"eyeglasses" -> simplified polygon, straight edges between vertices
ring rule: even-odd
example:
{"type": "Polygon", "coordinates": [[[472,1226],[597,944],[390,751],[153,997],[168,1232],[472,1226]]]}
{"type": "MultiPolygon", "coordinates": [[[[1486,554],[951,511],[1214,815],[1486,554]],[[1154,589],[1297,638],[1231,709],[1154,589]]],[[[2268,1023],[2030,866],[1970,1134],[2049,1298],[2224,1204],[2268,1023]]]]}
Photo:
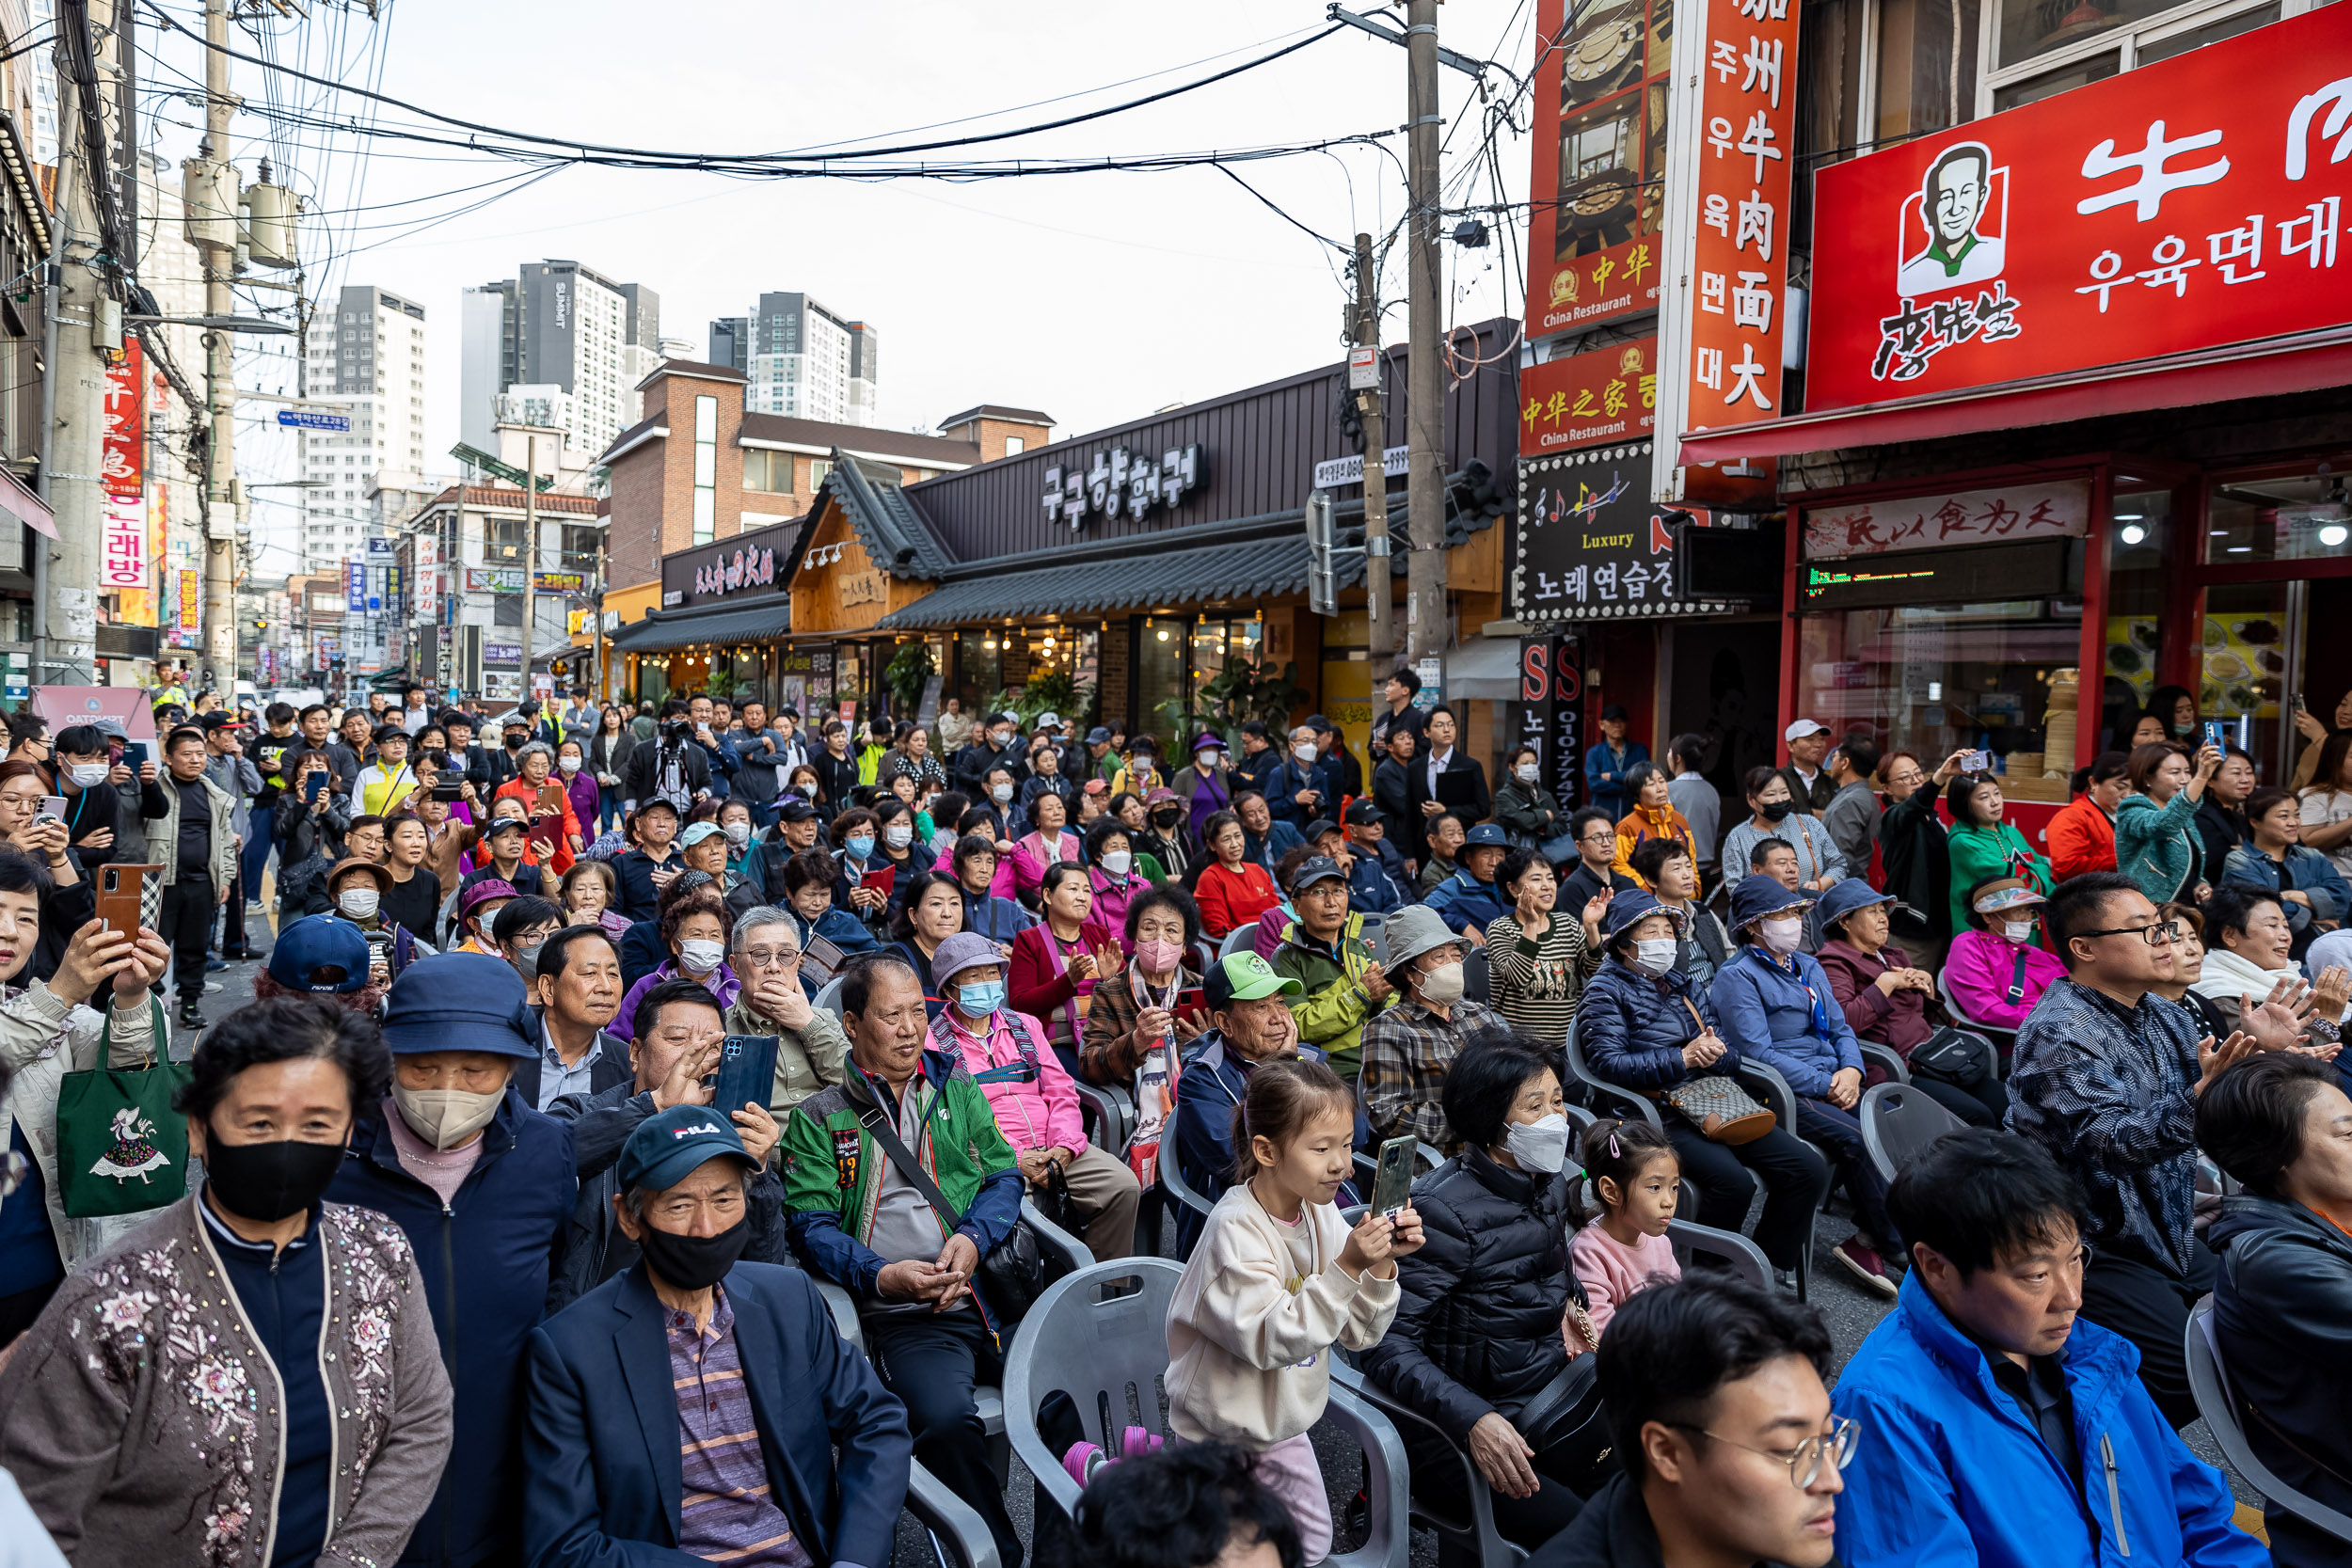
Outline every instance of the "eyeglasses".
{"type": "Polygon", "coordinates": [[[1841,1471],[1859,1439],[1861,1424],[1850,1418],[1835,1418],[1830,1432],[1806,1438],[1790,1450],[1770,1450],[1738,1443],[1689,1423],[1668,1422],[1664,1424],[1699,1434],[1740,1449],[1786,1463],[1793,1484],[1801,1491],[1809,1490],[1820,1478],[1825,1465],[1841,1471]]]}
{"type": "Polygon", "coordinates": [[[2150,948],[2172,944],[2180,940],[2182,928],[2180,921],[2172,921],[2137,927],[2118,927],[2069,933],[2069,940],[2098,938],[2112,935],[2140,935],[2150,948]]]}

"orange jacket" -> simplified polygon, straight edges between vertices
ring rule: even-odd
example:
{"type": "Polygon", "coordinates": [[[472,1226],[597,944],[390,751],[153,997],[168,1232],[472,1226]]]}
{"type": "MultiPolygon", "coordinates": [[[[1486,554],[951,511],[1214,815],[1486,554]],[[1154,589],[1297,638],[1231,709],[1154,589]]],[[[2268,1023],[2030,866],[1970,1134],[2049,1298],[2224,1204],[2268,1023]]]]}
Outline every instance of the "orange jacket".
{"type": "MultiPolygon", "coordinates": [[[[544,864],[559,879],[568,870],[576,859],[570,844],[581,834],[580,826],[564,786],[550,775],[549,781],[565,798],[551,855],[541,855],[537,841],[527,839],[523,860],[524,864],[544,864]]],[[[502,784],[494,792],[492,800],[510,798],[518,800],[529,812],[535,808],[538,790],[518,775],[502,784]]]]}
{"type": "Polygon", "coordinates": [[[1679,843],[1691,853],[1694,865],[1697,860],[1692,832],[1686,818],[1671,803],[1659,814],[1638,805],[1615,824],[1617,849],[1613,871],[1631,879],[1645,890],[1649,885],[1631,870],[1629,855],[1646,839],[1663,837],[1679,843]]]}
{"type": "Polygon", "coordinates": [[[2052,816],[2045,834],[2053,878],[2059,881],[2086,872],[2117,870],[2118,861],[2113,819],[2087,795],[2077,798],[2052,816]]]}

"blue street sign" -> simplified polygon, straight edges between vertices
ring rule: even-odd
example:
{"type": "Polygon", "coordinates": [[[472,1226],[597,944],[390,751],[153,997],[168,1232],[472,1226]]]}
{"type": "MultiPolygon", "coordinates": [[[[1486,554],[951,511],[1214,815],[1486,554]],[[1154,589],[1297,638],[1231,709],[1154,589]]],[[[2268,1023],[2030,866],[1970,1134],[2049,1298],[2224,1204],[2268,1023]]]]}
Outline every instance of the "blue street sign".
{"type": "Polygon", "coordinates": [[[348,415],[315,412],[309,410],[282,409],[276,414],[277,422],[282,426],[334,432],[349,432],[353,426],[348,415]]]}

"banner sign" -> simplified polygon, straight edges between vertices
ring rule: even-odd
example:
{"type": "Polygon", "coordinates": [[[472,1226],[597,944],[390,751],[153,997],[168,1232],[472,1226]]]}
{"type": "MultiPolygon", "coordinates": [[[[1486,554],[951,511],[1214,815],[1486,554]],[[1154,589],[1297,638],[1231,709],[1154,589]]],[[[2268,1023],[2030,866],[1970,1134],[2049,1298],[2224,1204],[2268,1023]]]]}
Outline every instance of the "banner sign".
{"type": "Polygon", "coordinates": [[[1656,309],[1659,299],[1661,197],[1666,152],[1668,71],[1674,45],[1675,0],[1599,0],[1569,19],[1565,0],[1537,0],[1537,37],[1545,42],[1535,65],[1526,332],[1534,341],[1656,309]]]}
{"type": "MultiPolygon", "coordinates": [[[[1681,530],[1697,519],[1682,509],[1647,499],[1653,443],[1645,442],[1519,462],[1518,514],[1512,523],[1514,562],[1506,596],[1511,617],[1524,622],[1668,616],[1723,612],[1739,607],[1731,601],[1692,598],[1685,586],[1678,548],[1681,530]]],[[[1759,583],[1757,596],[1768,597],[1772,584],[1759,583]]]]}
{"type": "MultiPolygon", "coordinates": [[[[522,568],[518,566],[466,567],[466,589],[476,592],[521,593],[524,585],[522,568]]],[[[585,593],[587,575],[575,571],[541,571],[533,574],[533,586],[538,593],[585,593]]]]}
{"type": "Polygon", "coordinates": [[[276,423],[284,427],[331,432],[347,432],[353,427],[348,415],[296,409],[281,409],[276,413],[276,423]]]}
{"type": "Polygon", "coordinates": [[[142,344],[135,338],[126,338],[121,355],[108,367],[103,396],[101,472],[104,498],[101,511],[101,589],[106,591],[143,591],[151,587],[150,528],[143,493],[144,417],[142,344]]]}
{"type": "Polygon", "coordinates": [[[1809,411],[1945,392],[2329,327],[2352,319],[2352,25],[2326,8],[1901,146],[1822,169],[1818,180],[1806,398],[1809,411]]]}
{"type": "Polygon", "coordinates": [[[1653,433],[1657,392],[1655,370],[1657,339],[1653,336],[1546,362],[1521,370],[1520,454],[1531,457],[1587,445],[1647,437],[1653,433]]]}
{"type": "Polygon", "coordinates": [[[1896,500],[1864,501],[1807,510],[1804,515],[1802,552],[1807,559],[1826,559],[1932,546],[2086,535],[2091,497],[2089,480],[2031,483],[1896,500]]]}
{"type": "Polygon", "coordinates": [[[346,611],[352,613],[364,613],[368,608],[366,567],[363,562],[353,558],[345,562],[346,587],[346,611]]]}
{"type": "MultiPolygon", "coordinates": [[[[1330,490],[1345,485],[1361,483],[1363,478],[1364,455],[1359,453],[1315,463],[1312,471],[1312,488],[1330,490]]],[[[1386,447],[1382,451],[1381,465],[1384,476],[1391,479],[1405,476],[1409,468],[1409,445],[1386,447]]]]}
{"type": "Polygon", "coordinates": [[[1522,639],[1520,645],[1520,714],[1519,743],[1534,748],[1542,772],[1565,818],[1584,802],[1581,736],[1583,663],[1580,635],[1565,635],[1522,639]]]}
{"type": "Polygon", "coordinates": [[[201,573],[194,568],[179,568],[177,572],[177,620],[179,627],[185,633],[193,634],[201,621],[201,573]]]}

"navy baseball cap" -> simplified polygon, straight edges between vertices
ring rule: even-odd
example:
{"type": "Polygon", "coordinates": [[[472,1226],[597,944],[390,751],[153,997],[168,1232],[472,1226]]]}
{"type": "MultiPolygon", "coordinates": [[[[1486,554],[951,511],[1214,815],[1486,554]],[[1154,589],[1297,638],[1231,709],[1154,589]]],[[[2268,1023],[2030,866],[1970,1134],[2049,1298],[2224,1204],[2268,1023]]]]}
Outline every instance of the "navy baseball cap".
{"type": "Polygon", "coordinates": [[[748,1169],[756,1168],[732,1122],[706,1105],[679,1104],[643,1120],[625,1142],[616,1167],[621,1190],[662,1191],[674,1186],[712,1158],[732,1156],[748,1169]]]}
{"type": "Polygon", "coordinates": [[[798,822],[821,818],[822,814],[810,804],[795,800],[787,802],[777,810],[780,820],[787,822],[798,822]]]}
{"type": "Polygon", "coordinates": [[[323,912],[293,922],[278,934],[265,968],[274,981],[289,990],[325,993],[344,993],[361,989],[369,983],[371,958],[369,943],[358,926],[323,912]]]}
{"type": "Polygon", "coordinates": [[[1488,822],[1472,826],[1466,834],[1465,848],[1480,847],[1509,848],[1509,842],[1506,832],[1500,825],[1488,822]]]}
{"type": "Polygon", "coordinates": [[[382,1017],[381,1035],[393,1055],[446,1051],[474,1051],[529,1058],[539,1054],[540,1024],[529,1006],[523,982],[514,967],[501,958],[476,953],[450,953],[419,959],[406,966],[389,989],[382,1017]]]}

